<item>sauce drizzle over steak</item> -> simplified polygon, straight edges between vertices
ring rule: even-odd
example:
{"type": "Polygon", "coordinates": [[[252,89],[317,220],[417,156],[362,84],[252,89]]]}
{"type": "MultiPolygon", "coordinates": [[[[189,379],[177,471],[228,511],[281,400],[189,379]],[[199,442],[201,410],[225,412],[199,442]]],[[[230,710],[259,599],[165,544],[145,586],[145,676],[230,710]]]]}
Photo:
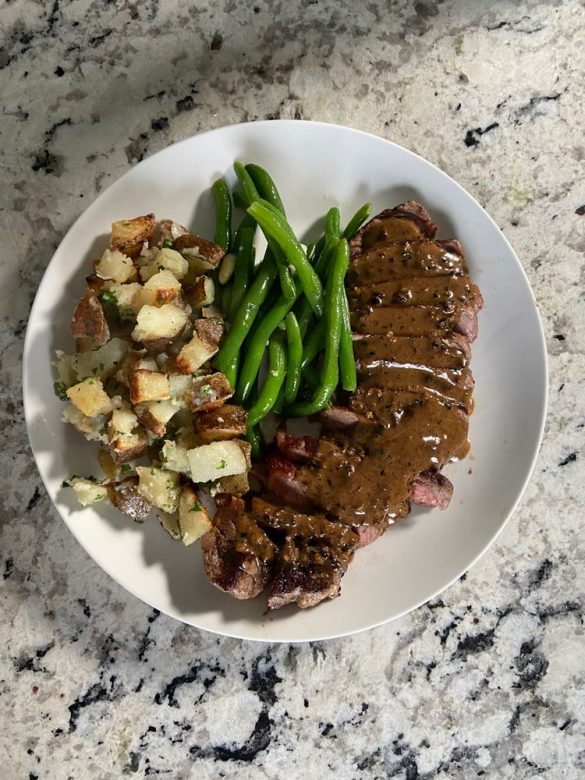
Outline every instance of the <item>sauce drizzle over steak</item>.
{"type": "Polygon", "coordinates": [[[293,437],[281,425],[275,438],[275,452],[267,458],[263,492],[249,501],[221,501],[212,529],[203,542],[205,569],[214,584],[240,598],[253,597],[268,585],[268,608],[276,608],[292,603],[304,608],[339,594],[341,578],[355,549],[376,540],[388,527],[409,512],[411,502],[443,509],[448,505],[454,488],[440,470],[447,462],[465,457],[468,450],[468,416],[472,410],[473,379],[469,368],[470,346],[477,333],[477,311],[484,305],[479,290],[469,277],[462,248],[458,241],[434,241],[436,227],[423,207],[411,201],[376,215],[351,241],[348,286],[358,372],[358,389],[321,414],[323,424],[321,437],[293,437]]]}

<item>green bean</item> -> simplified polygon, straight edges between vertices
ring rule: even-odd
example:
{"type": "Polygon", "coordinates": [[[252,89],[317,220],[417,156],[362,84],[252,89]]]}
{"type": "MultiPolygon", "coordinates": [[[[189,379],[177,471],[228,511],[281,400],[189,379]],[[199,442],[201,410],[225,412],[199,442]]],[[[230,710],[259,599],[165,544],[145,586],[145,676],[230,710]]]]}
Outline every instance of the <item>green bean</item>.
{"type": "Polygon", "coordinates": [[[255,235],[255,226],[245,224],[245,218],[238,231],[234,248],[236,252],[236,264],[233,277],[232,297],[229,311],[232,321],[238,309],[247,288],[252,278],[254,262],[255,252],[253,244],[255,235]]]}
{"type": "Polygon", "coordinates": [[[301,371],[301,362],[303,355],[303,347],[301,335],[298,323],[294,313],[290,311],[285,318],[285,323],[287,339],[287,369],[286,380],[284,388],[284,402],[288,405],[292,404],[296,399],[300,387],[301,371]]]}
{"type": "Polygon", "coordinates": [[[284,405],[284,382],[280,388],[277,398],[272,409],[272,412],[277,415],[281,415],[284,405]]]}
{"type": "Polygon", "coordinates": [[[263,262],[254,281],[247,291],[232,321],[232,325],[226,338],[216,357],[214,364],[227,378],[232,388],[236,388],[238,358],[241,346],[251,327],[277,276],[277,269],[272,259],[268,256],[263,262]]]}
{"type": "MultiPolygon", "coordinates": [[[[324,242],[324,247],[316,259],[314,266],[315,270],[322,282],[326,279],[326,273],[331,255],[337,245],[337,239],[333,238],[329,238],[325,244],[324,242]]],[[[296,315],[298,320],[302,338],[304,339],[313,318],[313,312],[307,299],[303,297],[296,306],[296,315]]]]}
{"type": "Polygon", "coordinates": [[[251,445],[251,452],[253,460],[261,460],[263,455],[263,441],[258,425],[252,427],[248,427],[245,436],[247,440],[251,445]]]}
{"type": "Polygon", "coordinates": [[[242,193],[243,199],[248,206],[256,201],[260,200],[260,196],[249,173],[241,162],[235,161],[233,165],[236,175],[242,186],[242,193]]]}
{"type": "Polygon", "coordinates": [[[289,301],[281,295],[260,323],[249,343],[237,385],[236,400],[240,403],[245,402],[249,396],[257,376],[267,344],[273,333],[289,312],[301,291],[300,283],[295,280],[296,294],[295,299],[289,301]]]}
{"type": "Polygon", "coordinates": [[[353,238],[362,224],[371,214],[373,207],[371,203],[367,203],[360,207],[347,224],[342,234],[345,239],[349,241],[353,238]]]}
{"type": "Polygon", "coordinates": [[[248,203],[242,192],[238,190],[234,190],[232,194],[232,198],[234,207],[245,210],[248,207],[248,203]]]}
{"type": "Polygon", "coordinates": [[[319,377],[318,373],[312,365],[308,365],[303,369],[302,374],[303,378],[312,389],[316,388],[319,384],[319,377]]]}
{"type": "Polygon", "coordinates": [[[286,351],[281,339],[276,335],[272,335],[268,345],[269,355],[267,376],[263,387],[259,394],[258,398],[248,413],[248,428],[252,428],[268,415],[274,406],[281,388],[284,382],[286,370],[286,351]]]}
{"type": "Polygon", "coordinates": [[[285,210],[277,188],[273,180],[266,170],[255,164],[249,164],[245,166],[252,179],[257,190],[262,198],[270,203],[276,208],[285,216],[285,210]]]}
{"type": "Polygon", "coordinates": [[[296,291],[291,273],[285,256],[280,248],[276,243],[271,241],[270,244],[270,248],[272,252],[278,269],[280,285],[284,297],[289,300],[296,296],[296,291]]]}
{"type": "Polygon", "coordinates": [[[324,348],[326,333],[326,320],[323,318],[317,322],[304,344],[301,365],[302,372],[307,366],[313,362],[317,355],[324,348]]]}
{"type": "Polygon", "coordinates": [[[325,311],[326,333],[325,351],[319,384],[310,400],[306,402],[294,404],[286,410],[288,416],[307,416],[317,413],[328,406],[339,379],[339,346],[342,327],[341,304],[341,297],[344,290],[344,280],[349,262],[349,251],[347,241],[343,240],[339,242],[327,282],[325,297],[325,311]]]}
{"type": "Polygon", "coordinates": [[[344,390],[354,392],[357,386],[357,378],[356,365],[354,353],[349,308],[346,291],[343,289],[341,295],[341,306],[342,326],[340,338],[339,354],[340,374],[341,384],[344,390]]]}
{"type": "Polygon", "coordinates": [[[225,250],[229,250],[231,243],[231,224],[232,204],[229,190],[224,180],[221,177],[214,182],[211,189],[216,203],[216,226],[214,242],[225,250]]]}
{"type": "Polygon", "coordinates": [[[331,207],[327,213],[325,219],[325,233],[326,237],[333,237],[339,239],[341,234],[340,221],[340,212],[338,207],[331,207]]]}
{"type": "Polygon", "coordinates": [[[265,201],[252,203],[248,211],[256,220],[267,236],[275,240],[283,251],[288,261],[295,269],[303,290],[309,301],[313,310],[317,316],[321,316],[323,312],[323,291],[320,279],[308,260],[304,251],[284,217],[265,201]]]}

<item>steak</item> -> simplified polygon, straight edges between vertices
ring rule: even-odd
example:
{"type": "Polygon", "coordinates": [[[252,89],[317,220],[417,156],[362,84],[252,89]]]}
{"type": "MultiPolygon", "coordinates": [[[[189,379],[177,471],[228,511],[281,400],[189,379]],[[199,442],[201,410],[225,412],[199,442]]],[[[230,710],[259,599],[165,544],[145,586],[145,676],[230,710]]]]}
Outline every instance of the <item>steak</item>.
{"type": "Polygon", "coordinates": [[[469,366],[471,345],[477,334],[477,312],[483,305],[481,293],[468,274],[463,248],[457,240],[435,240],[436,228],[423,206],[411,201],[379,213],[356,234],[350,245],[350,264],[347,279],[358,380],[357,389],[351,394],[339,392],[334,404],[317,416],[322,425],[320,437],[289,435],[285,425],[280,425],[261,474],[262,486],[259,494],[247,500],[223,500],[203,545],[205,569],[214,584],[240,598],[251,598],[267,587],[269,610],[293,603],[304,609],[339,594],[341,580],[355,550],[376,540],[393,524],[410,512],[411,503],[445,510],[451,499],[454,485],[440,472],[444,464],[467,455],[469,415],[473,408],[473,379],[469,366]]]}

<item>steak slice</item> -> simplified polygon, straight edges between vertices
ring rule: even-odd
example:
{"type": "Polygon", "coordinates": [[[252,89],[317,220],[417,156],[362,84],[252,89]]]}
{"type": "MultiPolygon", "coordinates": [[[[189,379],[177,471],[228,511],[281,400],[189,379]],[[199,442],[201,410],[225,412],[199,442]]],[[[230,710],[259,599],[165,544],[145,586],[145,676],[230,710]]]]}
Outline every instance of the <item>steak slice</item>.
{"type": "Polygon", "coordinates": [[[341,579],[349,564],[354,550],[358,545],[358,537],[352,530],[338,523],[332,522],[318,514],[302,514],[287,507],[277,506],[260,498],[252,498],[252,510],[258,519],[258,524],[275,538],[279,538],[279,551],[268,595],[268,609],[276,609],[295,602],[301,609],[314,606],[324,599],[339,595],[341,579]]]}
{"type": "Polygon", "coordinates": [[[348,289],[348,299],[352,307],[401,305],[406,306],[436,306],[439,300],[444,299],[449,308],[460,308],[471,305],[475,308],[481,308],[483,302],[479,289],[467,276],[457,275],[441,275],[432,277],[424,276],[387,280],[363,286],[356,286],[348,289]]]}
{"type": "Polygon", "coordinates": [[[433,470],[427,470],[420,473],[417,478],[413,481],[412,486],[411,500],[416,504],[427,507],[437,507],[442,510],[448,507],[452,497],[453,491],[453,486],[449,479],[440,473],[433,470]]]}
{"type": "Polygon", "coordinates": [[[468,365],[469,357],[469,344],[466,339],[459,334],[448,334],[439,337],[425,336],[415,338],[395,336],[391,334],[385,335],[374,335],[358,336],[353,341],[354,353],[358,367],[362,369],[373,369],[379,366],[402,365],[406,364],[425,365],[436,368],[461,369],[468,365]]]}
{"type": "Polygon", "coordinates": [[[278,548],[259,527],[252,516],[246,511],[245,504],[242,499],[231,496],[220,499],[218,510],[214,516],[212,529],[201,540],[204,569],[211,583],[221,590],[229,593],[237,599],[247,599],[256,597],[264,589],[270,578],[273,561],[278,548]]]}
{"type": "Polygon", "coordinates": [[[374,217],[358,231],[350,243],[350,253],[352,258],[358,256],[375,244],[392,240],[404,241],[419,238],[434,238],[437,228],[432,222],[430,216],[424,207],[414,201],[408,201],[390,209],[385,210],[374,217]]]}
{"type": "Polygon", "coordinates": [[[453,250],[452,245],[445,246],[436,241],[428,240],[405,241],[407,242],[395,241],[383,244],[377,244],[351,261],[348,273],[348,286],[353,287],[362,287],[390,281],[404,280],[420,276],[442,276],[465,275],[467,271],[464,257],[453,250]]]}
{"type": "Polygon", "coordinates": [[[472,307],[455,309],[451,312],[446,312],[442,307],[410,306],[392,306],[388,307],[373,307],[351,312],[351,324],[354,331],[359,335],[379,335],[392,334],[396,336],[403,336],[414,337],[448,334],[454,331],[466,337],[470,343],[477,337],[477,316],[475,311],[472,307]]]}

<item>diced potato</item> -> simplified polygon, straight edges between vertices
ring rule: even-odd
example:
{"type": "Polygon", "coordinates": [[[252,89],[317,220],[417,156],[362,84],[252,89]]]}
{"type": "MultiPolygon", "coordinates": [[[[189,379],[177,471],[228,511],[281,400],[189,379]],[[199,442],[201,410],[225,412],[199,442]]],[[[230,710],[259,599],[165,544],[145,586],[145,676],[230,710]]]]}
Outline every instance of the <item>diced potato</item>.
{"type": "Polygon", "coordinates": [[[232,495],[243,495],[249,491],[250,487],[248,472],[224,477],[218,480],[217,487],[219,492],[232,495]]]}
{"type": "Polygon", "coordinates": [[[185,546],[188,546],[205,534],[211,527],[211,521],[208,513],[206,509],[200,501],[198,496],[194,489],[189,486],[182,487],[180,498],[178,516],[181,540],[185,546]]]}
{"type": "Polygon", "coordinates": [[[144,305],[137,314],[137,324],[131,335],[134,340],[142,343],[149,348],[158,351],[182,333],[189,320],[187,312],[171,303],[158,307],[144,305]]]}
{"type": "Polygon", "coordinates": [[[103,385],[100,379],[91,377],[71,387],[66,391],[66,395],[77,408],[85,415],[89,417],[94,417],[98,415],[106,414],[113,409],[111,400],[104,390],[103,385]]]}
{"type": "Polygon", "coordinates": [[[192,338],[181,350],[176,361],[178,369],[185,374],[192,374],[214,356],[219,350],[219,344],[223,335],[224,329],[219,320],[211,320],[199,319],[194,322],[195,333],[192,338]]]}
{"type": "Polygon", "coordinates": [[[78,381],[94,376],[103,379],[109,375],[113,370],[125,357],[129,348],[128,342],[119,338],[113,338],[105,345],[93,351],[68,355],[58,354],[58,361],[69,362],[71,370],[74,374],[73,379],[78,381]]]}
{"type": "Polygon", "coordinates": [[[88,289],[76,308],[74,312],[71,324],[71,333],[77,344],[77,350],[83,352],[96,349],[104,345],[110,339],[110,331],[103,308],[94,290],[88,289]]]}
{"type": "Polygon", "coordinates": [[[241,450],[245,458],[248,470],[252,468],[252,449],[251,445],[248,441],[241,439],[237,439],[233,441],[241,450]]]}
{"type": "Polygon", "coordinates": [[[168,248],[162,248],[157,252],[147,264],[142,266],[140,270],[140,276],[143,281],[147,281],[159,271],[167,270],[174,275],[176,279],[183,280],[189,269],[189,262],[178,251],[168,248]]]}
{"type": "Polygon", "coordinates": [[[185,297],[188,303],[194,308],[199,308],[211,305],[215,298],[215,286],[213,280],[208,276],[198,276],[195,280],[192,285],[185,290],[185,297]]]}
{"type": "Polygon", "coordinates": [[[187,375],[191,375],[207,362],[218,352],[219,348],[215,346],[211,346],[200,338],[197,334],[194,334],[191,340],[183,346],[177,358],[176,363],[178,369],[183,373],[187,375]]]}
{"type": "Polygon", "coordinates": [[[139,369],[130,372],[128,379],[128,383],[130,395],[130,399],[133,404],[141,403],[149,401],[167,400],[170,396],[169,382],[166,375],[157,371],[139,369]]]}
{"type": "Polygon", "coordinates": [[[173,247],[189,260],[190,269],[198,273],[202,273],[217,268],[225,254],[225,250],[213,243],[199,236],[189,232],[179,237],[174,241],[173,247]]]}
{"type": "Polygon", "coordinates": [[[138,523],[143,523],[149,515],[152,508],[151,504],[139,493],[136,478],[125,479],[120,485],[112,486],[108,489],[108,496],[113,505],[120,511],[138,523]]]}
{"type": "Polygon", "coordinates": [[[81,506],[85,507],[103,500],[107,495],[107,488],[103,485],[94,481],[79,477],[74,477],[69,482],[75,493],[77,499],[81,506]]]}
{"type": "Polygon", "coordinates": [[[137,277],[136,269],[131,259],[120,251],[114,250],[106,249],[100,259],[95,266],[95,271],[98,277],[104,280],[110,280],[121,284],[130,281],[134,281],[137,277]]]}
{"type": "Polygon", "coordinates": [[[173,274],[167,270],[163,270],[156,273],[147,281],[142,289],[140,298],[143,305],[159,306],[165,303],[169,303],[175,300],[179,295],[181,291],[181,284],[173,274]]]}
{"type": "Polygon", "coordinates": [[[114,222],[111,229],[111,248],[114,250],[119,250],[130,257],[133,258],[139,255],[144,243],[151,240],[156,222],[155,218],[153,214],[149,214],[129,220],[122,220],[114,222]]]}
{"type": "Polygon", "coordinates": [[[242,407],[228,404],[222,406],[199,414],[195,418],[195,429],[205,443],[213,441],[228,440],[245,435],[247,422],[247,412],[242,407]]]}
{"type": "Polygon", "coordinates": [[[125,405],[120,408],[113,411],[111,418],[108,424],[108,428],[110,435],[110,440],[114,439],[118,436],[132,433],[138,427],[139,423],[136,415],[129,406],[125,405]]]}
{"type": "Polygon", "coordinates": [[[108,439],[105,432],[106,422],[106,417],[102,415],[91,418],[85,415],[76,407],[71,403],[67,403],[63,411],[62,420],[70,424],[78,430],[89,441],[95,441],[107,443],[108,439]]]}
{"type": "Polygon", "coordinates": [[[162,447],[162,455],[166,467],[171,470],[189,475],[191,472],[187,449],[173,441],[167,440],[162,447]]]}
{"type": "Polygon", "coordinates": [[[144,431],[140,428],[137,416],[125,403],[121,408],[115,409],[108,424],[108,436],[113,460],[117,464],[123,464],[138,457],[144,453],[148,447],[148,440],[144,431]]]}
{"type": "Polygon", "coordinates": [[[169,513],[173,513],[178,507],[180,491],[178,483],[179,477],[177,473],[166,469],[150,467],[137,466],[136,471],[139,477],[138,492],[151,504],[169,513]]]}
{"type": "Polygon", "coordinates": [[[186,395],[187,404],[191,411],[198,413],[206,411],[222,406],[234,394],[227,378],[220,371],[213,374],[197,377],[193,379],[192,384],[186,395]]]}
{"type": "MultiPolygon", "coordinates": [[[[123,472],[121,465],[115,462],[113,458],[110,450],[106,448],[103,448],[98,451],[97,459],[100,466],[104,472],[106,480],[114,483],[119,481],[123,472]]],[[[130,466],[126,466],[126,470],[130,470],[130,466]]]]}
{"type": "Polygon", "coordinates": [[[168,374],[170,397],[182,407],[185,403],[185,396],[192,386],[193,380],[190,375],[178,374],[168,374]]]}
{"type": "Polygon", "coordinates": [[[115,296],[118,313],[121,319],[125,320],[134,318],[143,304],[142,296],[143,294],[143,287],[137,282],[133,282],[120,284],[115,282],[105,282],[104,289],[115,296]]]}
{"type": "Polygon", "coordinates": [[[174,540],[181,540],[181,530],[179,524],[179,520],[178,513],[171,514],[164,512],[159,512],[158,515],[159,520],[162,527],[174,540]]]}
{"type": "Polygon", "coordinates": [[[188,229],[180,224],[169,219],[163,219],[158,222],[155,227],[155,231],[153,237],[152,244],[160,248],[166,242],[172,243],[176,238],[189,232],[188,229]]]}
{"type": "Polygon", "coordinates": [[[134,407],[142,425],[143,425],[155,434],[159,438],[164,436],[166,432],[166,427],[171,418],[177,413],[178,407],[170,400],[162,400],[160,401],[153,401],[138,405],[134,407]]]}
{"type": "Polygon", "coordinates": [[[215,442],[197,447],[188,451],[188,455],[192,478],[195,483],[202,483],[213,481],[234,474],[241,474],[247,470],[246,458],[239,446],[233,441],[227,442],[215,442]]]}

